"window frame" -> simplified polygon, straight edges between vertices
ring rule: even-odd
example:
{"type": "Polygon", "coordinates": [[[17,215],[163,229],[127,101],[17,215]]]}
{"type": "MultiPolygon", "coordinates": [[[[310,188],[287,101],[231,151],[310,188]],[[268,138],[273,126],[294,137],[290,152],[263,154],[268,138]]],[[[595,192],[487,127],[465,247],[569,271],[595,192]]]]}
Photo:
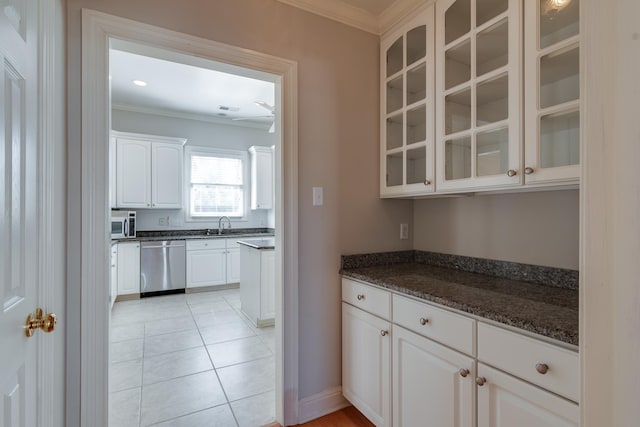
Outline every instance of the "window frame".
{"type": "Polygon", "coordinates": [[[249,204],[250,190],[248,155],[245,151],[199,146],[187,146],[185,147],[184,166],[184,180],[185,184],[184,192],[185,222],[193,222],[208,223],[219,220],[222,216],[227,216],[231,219],[237,221],[245,221],[247,217],[247,212],[250,208],[249,204]],[[191,158],[195,155],[240,159],[242,163],[242,174],[243,182],[242,186],[243,192],[243,216],[218,215],[220,214],[208,216],[193,216],[191,210],[191,158]]]}

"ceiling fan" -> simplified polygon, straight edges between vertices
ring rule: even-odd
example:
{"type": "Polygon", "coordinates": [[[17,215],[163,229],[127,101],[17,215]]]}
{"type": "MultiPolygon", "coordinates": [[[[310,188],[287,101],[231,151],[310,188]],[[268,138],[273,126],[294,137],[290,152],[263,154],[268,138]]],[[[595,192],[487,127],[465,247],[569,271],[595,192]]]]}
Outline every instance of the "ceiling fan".
{"type": "Polygon", "coordinates": [[[275,106],[270,105],[263,101],[256,101],[253,103],[268,110],[270,114],[265,115],[253,116],[241,117],[233,118],[232,120],[236,121],[251,120],[261,118],[270,118],[272,121],[271,127],[269,129],[268,133],[274,133],[275,125],[274,119],[275,111],[275,106]]]}

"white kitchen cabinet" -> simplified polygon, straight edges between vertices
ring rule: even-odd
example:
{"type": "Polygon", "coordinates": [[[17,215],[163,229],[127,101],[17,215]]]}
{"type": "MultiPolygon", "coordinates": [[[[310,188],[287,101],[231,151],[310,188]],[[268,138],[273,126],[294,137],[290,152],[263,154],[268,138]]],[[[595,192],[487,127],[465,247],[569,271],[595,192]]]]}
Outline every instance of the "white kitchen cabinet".
{"type": "Polygon", "coordinates": [[[119,242],[117,250],[117,295],[132,295],[140,293],[140,242],[119,242]]]}
{"type": "Polygon", "coordinates": [[[381,162],[380,191],[381,197],[391,197],[430,193],[435,190],[434,167],[434,63],[434,8],[433,3],[412,16],[397,29],[381,37],[381,162]]]}
{"type": "Polygon", "coordinates": [[[438,191],[456,191],[469,189],[518,186],[522,183],[520,171],[521,163],[521,96],[522,74],[521,69],[522,41],[522,0],[483,1],[479,0],[441,0],[436,3],[436,183],[438,191]]]}
{"type": "Polygon", "coordinates": [[[275,318],[275,251],[272,249],[257,249],[244,245],[240,245],[240,262],[242,266],[240,273],[240,286],[241,310],[252,323],[259,327],[267,326],[274,324],[275,318]]]}
{"type": "Polygon", "coordinates": [[[208,239],[204,240],[188,240],[186,247],[186,267],[187,271],[186,276],[187,288],[191,288],[223,285],[227,284],[227,253],[225,239],[208,239]]]}
{"type": "Polygon", "coordinates": [[[342,391],[344,396],[361,412],[378,427],[388,427],[392,425],[391,414],[391,325],[389,321],[382,319],[343,302],[342,307],[342,391]]]}
{"type": "Polygon", "coordinates": [[[117,207],[117,203],[116,196],[117,195],[116,166],[117,161],[116,156],[116,138],[112,136],[109,142],[109,204],[112,209],[117,207]]]}
{"type": "Polygon", "coordinates": [[[525,25],[525,51],[524,60],[526,73],[525,88],[525,156],[524,171],[526,184],[565,184],[577,183],[580,175],[580,129],[579,0],[560,2],[553,2],[546,0],[526,0],[524,9],[525,25]]]}
{"type": "Polygon", "coordinates": [[[117,260],[118,252],[118,243],[111,245],[111,257],[110,290],[110,303],[112,309],[118,294],[118,258],[117,260]]]}
{"type": "Polygon", "coordinates": [[[116,139],[116,207],[121,208],[140,208],[179,209],[182,205],[183,158],[183,146],[186,140],[174,138],[113,132],[116,139]]]}
{"type": "Polygon", "coordinates": [[[271,147],[253,146],[249,148],[251,168],[251,209],[273,209],[274,193],[274,153],[271,147]]]}
{"type": "Polygon", "coordinates": [[[579,408],[577,404],[490,367],[478,362],[478,427],[494,427],[507,426],[530,427],[577,427],[579,423],[579,408]]]}
{"type": "Polygon", "coordinates": [[[473,359],[400,327],[393,325],[393,372],[392,376],[393,388],[393,427],[410,427],[422,425],[428,420],[428,425],[454,427],[473,427],[475,423],[475,364],[473,359]]]}
{"type": "Polygon", "coordinates": [[[226,277],[227,283],[239,283],[241,279],[241,275],[240,250],[240,246],[235,239],[226,239],[226,277]]]}

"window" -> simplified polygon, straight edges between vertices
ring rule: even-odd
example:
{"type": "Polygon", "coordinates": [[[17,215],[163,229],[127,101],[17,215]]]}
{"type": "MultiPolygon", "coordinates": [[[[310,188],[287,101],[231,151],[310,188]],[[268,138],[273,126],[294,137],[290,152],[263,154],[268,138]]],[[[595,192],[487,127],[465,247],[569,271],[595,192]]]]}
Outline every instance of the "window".
{"type": "Polygon", "coordinates": [[[238,152],[215,150],[193,150],[188,150],[188,164],[190,186],[189,193],[189,203],[190,211],[189,215],[193,218],[202,218],[223,216],[238,217],[244,216],[245,196],[244,184],[245,180],[244,167],[246,156],[243,152],[238,152]]]}

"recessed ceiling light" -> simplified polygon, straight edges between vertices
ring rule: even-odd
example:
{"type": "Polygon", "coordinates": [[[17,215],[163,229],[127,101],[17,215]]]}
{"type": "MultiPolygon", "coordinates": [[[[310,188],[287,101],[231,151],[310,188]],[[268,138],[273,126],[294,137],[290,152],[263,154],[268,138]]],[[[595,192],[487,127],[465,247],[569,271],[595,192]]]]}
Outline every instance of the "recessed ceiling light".
{"type": "Polygon", "coordinates": [[[140,80],[135,80],[131,81],[136,85],[142,87],[147,86],[147,82],[140,80]]]}

